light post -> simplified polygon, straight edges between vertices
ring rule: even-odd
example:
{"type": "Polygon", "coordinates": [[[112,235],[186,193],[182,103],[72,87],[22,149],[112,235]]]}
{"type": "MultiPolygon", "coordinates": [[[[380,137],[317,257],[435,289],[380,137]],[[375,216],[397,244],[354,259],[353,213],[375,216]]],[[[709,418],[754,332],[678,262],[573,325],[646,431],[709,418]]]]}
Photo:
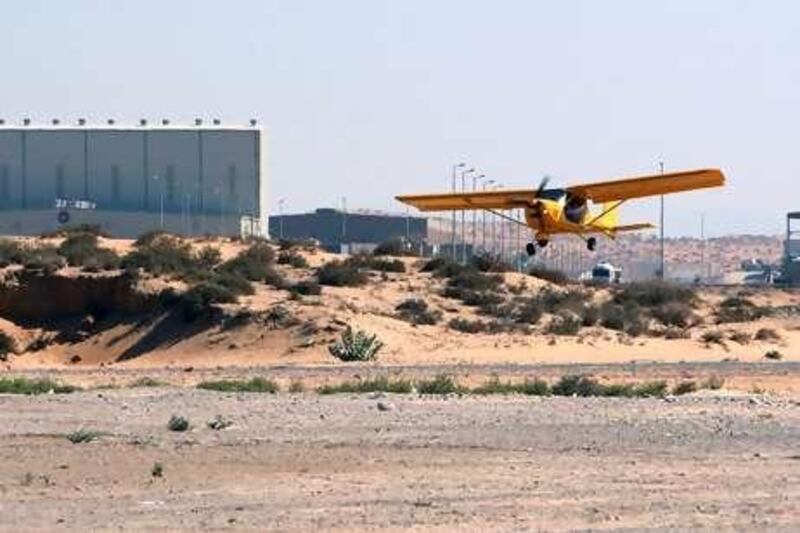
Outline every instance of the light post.
{"type": "MultiPolygon", "coordinates": [[[[486,219],[487,221],[486,212],[485,208],[482,212],[482,247],[485,252],[486,250],[486,219]]],[[[494,185],[495,181],[490,179],[485,181],[482,186],[482,190],[485,192],[488,186],[494,185]]]]}
{"type": "MultiPolygon", "coordinates": [[[[492,227],[492,253],[496,255],[497,253],[497,244],[498,236],[497,234],[498,230],[497,226],[499,217],[495,214],[493,218],[492,227]]],[[[501,189],[505,186],[500,183],[496,183],[494,189],[501,189]]],[[[501,242],[501,248],[502,246],[502,221],[499,230],[500,228],[501,236],[500,234],[501,242]]],[[[502,251],[500,257],[502,260],[502,251]]]]}
{"type": "MultiPolygon", "coordinates": [[[[477,229],[477,214],[474,209],[472,212],[472,219],[471,238],[473,249],[473,256],[477,243],[477,239],[476,235],[477,229]]],[[[486,176],[485,174],[481,174],[473,177],[472,182],[472,191],[475,192],[477,191],[477,182],[485,178],[486,176]]]]}
{"type": "MultiPolygon", "coordinates": [[[[462,263],[466,265],[466,256],[465,223],[465,215],[466,211],[462,209],[461,212],[461,235],[462,263]]],[[[466,176],[476,171],[474,168],[470,168],[470,169],[462,171],[461,176],[461,187],[462,193],[466,193],[466,176]]]]}
{"type": "Polygon", "coordinates": [[[160,216],[160,227],[163,231],[164,227],[164,188],[163,181],[158,174],[154,174],[152,179],[159,184],[159,194],[160,216]]]}
{"type": "MultiPolygon", "coordinates": [[[[664,242],[664,197],[663,193],[660,197],[660,247],[660,263],[659,276],[662,281],[665,279],[665,265],[664,242]]],[[[664,161],[658,162],[660,174],[664,175],[664,161]]]]}
{"type": "MultiPolygon", "coordinates": [[[[456,259],[456,211],[453,209],[452,216],[451,239],[451,252],[452,260],[455,261],[456,259]]],[[[465,167],[465,163],[461,162],[452,166],[452,192],[454,195],[457,191],[457,169],[465,167]]]]}
{"type": "Polygon", "coordinates": [[[286,197],[281,197],[278,202],[279,214],[279,239],[283,240],[284,236],[284,206],[286,201],[286,197]]]}

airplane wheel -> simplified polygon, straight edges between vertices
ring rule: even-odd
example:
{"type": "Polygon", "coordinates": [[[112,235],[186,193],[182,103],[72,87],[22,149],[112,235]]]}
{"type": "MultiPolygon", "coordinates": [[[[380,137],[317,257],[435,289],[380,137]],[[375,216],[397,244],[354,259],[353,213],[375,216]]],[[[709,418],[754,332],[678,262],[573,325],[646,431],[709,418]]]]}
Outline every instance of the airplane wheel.
{"type": "Polygon", "coordinates": [[[541,248],[545,248],[549,243],[549,240],[545,239],[539,239],[541,240],[537,240],[536,244],[541,248]]]}
{"type": "Polygon", "coordinates": [[[597,242],[596,238],[592,237],[589,237],[586,242],[588,250],[591,251],[595,251],[596,246],[597,242]]]}
{"type": "Polygon", "coordinates": [[[526,244],[526,251],[529,256],[534,256],[536,253],[536,249],[535,244],[531,242],[526,244]]]}

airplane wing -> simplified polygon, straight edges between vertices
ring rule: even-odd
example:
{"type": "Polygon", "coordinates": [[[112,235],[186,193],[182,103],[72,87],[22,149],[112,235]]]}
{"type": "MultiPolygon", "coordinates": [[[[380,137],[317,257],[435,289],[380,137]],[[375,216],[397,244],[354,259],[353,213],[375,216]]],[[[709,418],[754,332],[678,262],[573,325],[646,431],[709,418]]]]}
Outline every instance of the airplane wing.
{"type": "Polygon", "coordinates": [[[574,195],[588,199],[596,203],[660,195],[724,185],[725,177],[719,169],[702,169],[697,170],[655,175],[612,181],[594,183],[570,187],[566,190],[574,195]]]}
{"type": "Polygon", "coordinates": [[[421,211],[477,210],[482,209],[512,209],[531,205],[536,196],[536,189],[523,189],[521,190],[506,190],[443,194],[415,195],[396,196],[397,200],[415,207],[421,211]]]}

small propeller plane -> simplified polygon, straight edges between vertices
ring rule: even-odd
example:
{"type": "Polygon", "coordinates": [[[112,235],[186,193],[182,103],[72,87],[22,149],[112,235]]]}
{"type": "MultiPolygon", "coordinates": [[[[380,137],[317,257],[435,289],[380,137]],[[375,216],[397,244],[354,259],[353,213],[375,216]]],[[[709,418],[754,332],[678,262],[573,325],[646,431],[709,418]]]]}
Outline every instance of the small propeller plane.
{"type": "Polygon", "coordinates": [[[573,234],[585,240],[588,249],[593,252],[598,240],[592,235],[599,234],[614,239],[618,233],[653,228],[653,224],[645,223],[621,225],[618,220],[619,209],[627,200],[721,186],[725,184],[725,177],[719,169],[701,169],[592,183],[562,188],[547,188],[549,178],[545,177],[537,189],[498,190],[457,193],[396,196],[397,200],[425,211],[486,210],[514,223],[522,223],[498,211],[512,209],[524,209],[526,226],[534,232],[534,242],[526,244],[526,251],[531,256],[535,254],[537,247],[545,248],[553,234],[573,234]],[[592,210],[592,204],[600,204],[600,210],[592,210]]]}

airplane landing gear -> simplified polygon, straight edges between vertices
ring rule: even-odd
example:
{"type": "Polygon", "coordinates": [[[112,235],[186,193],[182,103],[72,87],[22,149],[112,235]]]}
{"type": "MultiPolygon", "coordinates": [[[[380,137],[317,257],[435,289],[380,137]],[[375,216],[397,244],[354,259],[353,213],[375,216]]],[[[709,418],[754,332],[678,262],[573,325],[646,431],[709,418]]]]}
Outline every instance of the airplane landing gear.
{"type": "Polygon", "coordinates": [[[525,248],[528,255],[532,257],[536,254],[536,247],[534,243],[531,242],[527,243],[526,248],[525,248]]]}
{"type": "Polygon", "coordinates": [[[595,237],[590,237],[586,240],[587,248],[590,251],[595,251],[597,241],[595,237]]]}

